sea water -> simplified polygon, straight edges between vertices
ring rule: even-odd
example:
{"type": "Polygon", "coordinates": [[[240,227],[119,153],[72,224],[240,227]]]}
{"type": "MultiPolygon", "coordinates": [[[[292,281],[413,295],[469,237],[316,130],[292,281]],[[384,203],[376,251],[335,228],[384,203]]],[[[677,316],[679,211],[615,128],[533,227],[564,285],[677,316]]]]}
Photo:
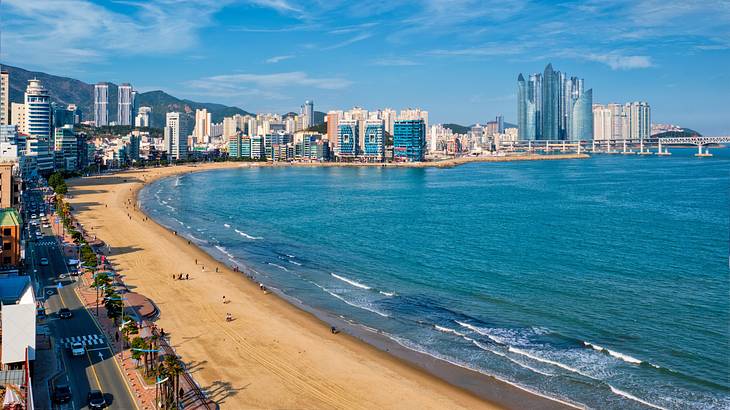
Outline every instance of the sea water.
{"type": "Polygon", "coordinates": [[[478,163],[447,169],[313,168],[290,167],[219,170],[177,176],[152,183],[141,192],[142,207],[159,222],[190,238],[224,263],[244,269],[269,286],[313,308],[332,313],[378,331],[403,346],[496,377],[550,397],[594,408],[647,408],[704,409],[730,407],[730,282],[728,274],[730,158],[729,150],[716,150],[714,158],[695,159],[693,150],[675,150],[672,157],[598,155],[586,160],[478,163]]]}

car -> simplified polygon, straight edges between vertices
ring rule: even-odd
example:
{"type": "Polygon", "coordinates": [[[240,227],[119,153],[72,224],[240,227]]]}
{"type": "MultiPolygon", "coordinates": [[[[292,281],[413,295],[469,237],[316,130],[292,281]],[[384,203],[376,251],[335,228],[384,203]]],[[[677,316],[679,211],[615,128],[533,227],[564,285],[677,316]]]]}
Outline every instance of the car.
{"type": "Polygon", "coordinates": [[[88,393],[87,399],[88,407],[92,409],[101,409],[106,406],[106,401],[102,392],[98,390],[93,390],[88,393]]]}
{"type": "Polygon", "coordinates": [[[84,354],[85,352],[85,345],[80,342],[73,342],[71,345],[71,352],[73,356],[80,356],[84,354]]]}
{"type": "Polygon", "coordinates": [[[40,264],[41,266],[45,266],[49,265],[49,262],[47,258],[41,258],[40,260],[40,264]]]}
{"type": "Polygon", "coordinates": [[[45,214],[44,212],[40,212],[39,215],[41,218],[45,218],[45,214]]]}
{"type": "Polygon", "coordinates": [[[69,308],[60,308],[58,312],[58,317],[62,319],[67,319],[71,318],[73,314],[72,313],[69,308]]]}
{"type": "Polygon", "coordinates": [[[44,223],[42,224],[43,228],[49,228],[51,227],[49,223],[44,223]]]}
{"type": "Polygon", "coordinates": [[[71,399],[71,390],[68,384],[64,383],[61,383],[54,385],[52,393],[52,401],[57,404],[68,403],[71,399]]]}
{"type": "Polygon", "coordinates": [[[32,214],[31,215],[31,219],[36,219],[37,217],[38,216],[34,213],[32,214]]]}
{"type": "Polygon", "coordinates": [[[77,259],[70,259],[67,261],[67,265],[70,266],[76,266],[78,265],[80,261],[77,259]]]}

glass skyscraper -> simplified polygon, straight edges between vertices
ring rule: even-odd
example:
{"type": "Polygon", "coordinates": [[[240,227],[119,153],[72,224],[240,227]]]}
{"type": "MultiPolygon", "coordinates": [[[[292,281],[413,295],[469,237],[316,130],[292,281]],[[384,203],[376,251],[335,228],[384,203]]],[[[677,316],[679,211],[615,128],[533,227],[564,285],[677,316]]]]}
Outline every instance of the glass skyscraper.
{"type": "Polygon", "coordinates": [[[588,121],[592,122],[592,114],[590,120],[586,120],[584,105],[587,99],[589,108],[592,103],[592,93],[584,92],[584,80],[576,77],[569,77],[564,73],[555,70],[549,63],[542,74],[537,73],[529,76],[528,80],[520,73],[518,77],[518,134],[520,140],[560,140],[591,139],[592,135],[585,134],[585,127],[580,131],[573,131],[574,126],[578,125],[582,127],[588,121]],[[577,108],[580,112],[580,117],[577,121],[574,118],[577,108]],[[580,99],[581,105],[576,107],[580,99]],[[587,96],[581,100],[582,95],[587,96]]]}
{"type": "Polygon", "coordinates": [[[426,139],[425,132],[425,122],[422,118],[417,120],[399,120],[394,123],[393,148],[395,160],[412,162],[423,161],[425,156],[426,139]]]}
{"type": "Polygon", "coordinates": [[[570,137],[569,139],[573,141],[584,141],[593,139],[593,123],[592,100],[592,89],[589,89],[578,97],[573,106],[572,115],[572,120],[570,137]]]}

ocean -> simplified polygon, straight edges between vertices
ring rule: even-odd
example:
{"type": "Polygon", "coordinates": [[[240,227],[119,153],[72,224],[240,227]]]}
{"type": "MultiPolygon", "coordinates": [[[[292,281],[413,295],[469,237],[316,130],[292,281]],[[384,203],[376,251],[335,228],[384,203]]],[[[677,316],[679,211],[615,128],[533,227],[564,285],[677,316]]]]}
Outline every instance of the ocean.
{"type": "Polygon", "coordinates": [[[598,155],[586,160],[478,163],[447,169],[282,167],[220,170],[181,175],[153,182],[140,192],[140,205],[153,219],[187,237],[230,266],[238,266],[278,292],[317,311],[325,312],[387,337],[402,346],[498,378],[549,397],[591,408],[622,408],[713,409],[730,408],[730,278],[729,274],[730,190],[730,149],[714,150],[715,158],[696,159],[692,149],[674,149],[671,157],[598,155]]]}

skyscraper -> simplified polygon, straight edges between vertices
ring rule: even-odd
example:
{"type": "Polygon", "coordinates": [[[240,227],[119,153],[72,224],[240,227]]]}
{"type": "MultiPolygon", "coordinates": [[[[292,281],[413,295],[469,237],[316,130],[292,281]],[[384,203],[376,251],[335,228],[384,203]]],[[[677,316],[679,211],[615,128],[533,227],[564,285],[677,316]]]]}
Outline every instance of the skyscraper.
{"type": "Polygon", "coordinates": [[[0,71],[0,125],[6,125],[10,124],[10,113],[9,90],[9,73],[6,71],[0,71]]]}
{"type": "Polygon", "coordinates": [[[136,93],[133,90],[132,85],[125,83],[118,86],[118,95],[117,118],[117,125],[123,125],[127,126],[132,125],[133,117],[134,98],[136,93]]]}
{"type": "Polygon", "coordinates": [[[53,171],[54,163],[51,148],[51,111],[50,98],[48,92],[38,79],[30,79],[25,93],[24,104],[24,110],[25,124],[22,132],[28,135],[28,155],[35,157],[37,171],[42,174],[47,174],[53,171]]]}
{"type": "Polygon", "coordinates": [[[164,135],[164,147],[168,155],[168,158],[178,160],[187,159],[187,133],[185,125],[185,120],[180,112],[168,112],[166,115],[166,123],[164,135]]]}
{"type": "Polygon", "coordinates": [[[97,83],[94,88],[94,120],[97,127],[105,126],[109,125],[108,112],[108,83],[97,83]]]}
{"type": "Polygon", "coordinates": [[[598,104],[593,104],[594,129],[595,139],[600,140],[637,140],[646,139],[651,136],[651,112],[650,105],[646,102],[633,102],[622,104],[612,103],[604,105],[598,104]]]}
{"type": "Polygon", "coordinates": [[[381,162],[384,160],[385,150],[385,145],[384,124],[383,120],[368,120],[365,124],[365,132],[364,151],[363,153],[366,160],[373,162],[381,162]]]}
{"type": "Polygon", "coordinates": [[[149,118],[150,120],[151,107],[144,106],[139,108],[138,112],[135,118],[135,127],[149,127],[150,123],[149,118]]]}
{"type": "Polygon", "coordinates": [[[208,143],[211,132],[212,115],[205,109],[196,109],[195,116],[195,126],[193,135],[197,143],[201,144],[208,143]]]}
{"type": "Polygon", "coordinates": [[[560,106],[559,91],[560,87],[559,80],[559,73],[554,71],[551,64],[548,64],[543,73],[542,94],[543,101],[542,130],[542,139],[553,140],[560,139],[561,136],[559,131],[560,117],[560,106]]]}
{"type": "Polygon", "coordinates": [[[423,161],[425,156],[426,138],[425,120],[421,119],[412,119],[410,120],[397,120],[394,124],[393,145],[394,159],[400,161],[423,161]]]}
{"type": "Polygon", "coordinates": [[[338,129],[338,141],[336,153],[337,156],[343,158],[353,158],[358,155],[360,143],[359,142],[359,122],[356,120],[344,120],[339,122],[338,129]]]}
{"type": "Polygon", "coordinates": [[[575,141],[586,141],[594,139],[594,131],[592,105],[592,89],[589,89],[581,94],[577,99],[573,105],[569,140],[575,141]]]}
{"type": "Polygon", "coordinates": [[[314,126],[314,104],[312,100],[307,100],[301,107],[301,111],[300,113],[302,117],[302,128],[307,129],[314,126]]]}
{"type": "MultiPolygon", "coordinates": [[[[518,127],[519,139],[526,140],[561,140],[572,139],[575,134],[572,130],[575,123],[573,116],[576,111],[575,105],[584,93],[584,80],[577,77],[569,77],[564,73],[554,70],[551,64],[548,64],[543,73],[530,75],[527,81],[521,73],[518,77],[518,127]]],[[[585,97],[581,103],[580,109],[583,116],[579,122],[582,126],[587,121],[592,122],[592,114],[590,115],[591,119],[585,119],[585,97]]]]}

